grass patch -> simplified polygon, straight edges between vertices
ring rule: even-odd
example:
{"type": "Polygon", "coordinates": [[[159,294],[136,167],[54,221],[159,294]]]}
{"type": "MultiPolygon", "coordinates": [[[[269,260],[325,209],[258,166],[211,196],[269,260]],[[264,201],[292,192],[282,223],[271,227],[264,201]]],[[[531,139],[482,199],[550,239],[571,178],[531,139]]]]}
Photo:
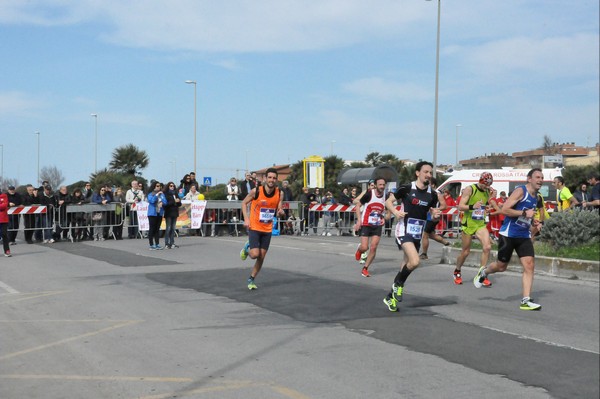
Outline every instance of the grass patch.
{"type": "MultiPolygon", "coordinates": [[[[571,247],[565,247],[557,249],[554,248],[547,243],[537,240],[534,242],[535,254],[541,256],[565,258],[585,260],[598,261],[600,260],[600,242],[598,241],[571,247]]],[[[481,250],[482,246],[478,240],[473,239],[471,248],[481,250]]],[[[461,241],[459,240],[451,245],[456,248],[461,248],[461,241]]],[[[497,243],[492,242],[492,250],[497,252],[498,248],[497,243]]]]}

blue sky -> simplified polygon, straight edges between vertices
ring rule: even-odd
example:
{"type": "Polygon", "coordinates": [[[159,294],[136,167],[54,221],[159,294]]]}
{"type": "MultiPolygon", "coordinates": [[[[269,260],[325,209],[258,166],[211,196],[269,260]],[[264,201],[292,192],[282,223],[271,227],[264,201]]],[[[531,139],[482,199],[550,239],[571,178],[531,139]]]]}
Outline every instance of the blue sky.
{"type": "MultiPolygon", "coordinates": [[[[199,177],[209,176],[219,183],[248,169],[295,162],[311,155],[335,154],[347,160],[362,160],[368,152],[392,153],[402,159],[432,159],[434,109],[437,2],[421,0],[374,1],[340,0],[301,1],[101,0],[5,0],[0,3],[0,143],[3,147],[3,170],[5,178],[17,179],[20,184],[35,183],[37,172],[37,130],[40,134],[40,166],[57,166],[68,183],[86,179],[95,168],[95,118],[89,114],[98,114],[98,169],[108,166],[113,149],[131,142],[149,154],[150,164],[142,173],[147,179],[177,180],[193,169],[194,87],[184,81],[197,80],[197,167],[199,177]]],[[[539,147],[547,134],[553,141],[592,145],[599,141],[599,6],[597,0],[466,0],[456,1],[442,0],[438,140],[438,164],[456,162],[456,127],[459,123],[459,159],[465,159],[487,153],[519,151],[539,147]]]]}

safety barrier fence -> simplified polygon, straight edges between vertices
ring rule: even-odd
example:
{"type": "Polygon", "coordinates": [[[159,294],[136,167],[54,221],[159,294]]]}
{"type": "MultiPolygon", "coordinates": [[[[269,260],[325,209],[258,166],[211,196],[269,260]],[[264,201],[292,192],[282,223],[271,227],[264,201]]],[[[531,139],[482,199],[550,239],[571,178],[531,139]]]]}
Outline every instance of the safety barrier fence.
{"type": "MultiPolygon", "coordinates": [[[[16,233],[21,230],[25,232],[25,239],[31,238],[33,232],[37,240],[62,239],[77,241],[88,239],[103,239],[109,237],[120,239],[126,230],[128,238],[143,237],[144,231],[140,227],[137,209],[126,204],[111,203],[104,205],[95,204],[69,205],[64,207],[28,206],[13,207],[9,209],[9,233],[16,233]],[[22,217],[23,223],[18,219],[22,217]]],[[[297,201],[284,202],[285,217],[277,218],[274,228],[274,235],[354,235],[354,225],[356,221],[355,206],[335,204],[331,205],[318,204],[307,206],[297,201]]],[[[176,224],[177,234],[183,234],[209,236],[245,234],[241,209],[242,201],[205,201],[205,208],[199,228],[192,228],[192,201],[183,201],[176,224]]],[[[457,238],[460,230],[459,213],[456,207],[450,207],[444,211],[435,232],[457,238]]],[[[393,216],[384,226],[383,235],[391,235],[395,222],[393,216]]],[[[161,229],[165,229],[164,219],[161,229]]]]}

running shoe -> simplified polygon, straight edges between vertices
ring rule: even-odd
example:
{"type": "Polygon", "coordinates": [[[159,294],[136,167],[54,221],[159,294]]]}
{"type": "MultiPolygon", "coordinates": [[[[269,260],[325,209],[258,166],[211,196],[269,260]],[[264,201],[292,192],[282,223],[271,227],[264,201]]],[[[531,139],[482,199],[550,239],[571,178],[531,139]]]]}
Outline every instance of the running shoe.
{"type": "Polygon", "coordinates": [[[159,245],[155,245],[155,249],[158,250],[163,250],[164,248],[159,245]]]}
{"type": "Polygon", "coordinates": [[[249,242],[248,240],[240,252],[240,257],[243,261],[247,259],[248,255],[249,242]]]}
{"type": "Polygon", "coordinates": [[[10,257],[12,256],[10,251],[6,251],[4,255],[6,257],[10,257]]]}
{"type": "Polygon", "coordinates": [[[483,280],[482,284],[484,287],[488,287],[488,288],[492,286],[492,284],[490,280],[487,277],[483,280]]]}
{"type": "Polygon", "coordinates": [[[361,264],[365,264],[366,262],[367,256],[368,258],[368,253],[364,252],[366,253],[362,253],[360,259],[359,263],[361,264]]]}
{"type": "Polygon", "coordinates": [[[542,306],[541,305],[534,302],[533,303],[533,298],[528,297],[524,297],[521,302],[520,307],[521,310],[540,310],[542,306]]]}
{"type": "Polygon", "coordinates": [[[358,261],[360,261],[362,253],[361,253],[359,249],[360,247],[360,245],[359,245],[356,251],[355,255],[355,259],[358,261]]]}
{"type": "Polygon", "coordinates": [[[370,275],[367,268],[363,267],[361,273],[362,276],[365,277],[370,277],[370,275]]]}
{"type": "Polygon", "coordinates": [[[258,288],[255,283],[253,278],[248,278],[247,283],[248,289],[251,290],[256,290],[258,288]]]}
{"type": "Polygon", "coordinates": [[[482,266],[478,271],[478,272],[474,278],[473,281],[475,287],[477,288],[481,288],[485,279],[486,278],[481,275],[485,268],[485,266],[482,266]]]}
{"type": "Polygon", "coordinates": [[[455,271],[453,276],[454,282],[457,285],[462,285],[463,282],[462,277],[460,272],[457,272],[455,271]]]}
{"type": "Polygon", "coordinates": [[[392,287],[392,298],[397,302],[402,302],[403,288],[403,286],[396,285],[395,282],[392,287]]]}
{"type": "Polygon", "coordinates": [[[149,250],[156,250],[156,246],[155,245],[151,245],[149,248],[149,250]]]}
{"type": "Polygon", "coordinates": [[[428,255],[426,253],[422,253],[420,256],[420,259],[424,260],[428,260],[428,255]]]}
{"type": "Polygon", "coordinates": [[[387,297],[383,299],[384,304],[386,304],[390,312],[396,312],[398,311],[397,304],[396,300],[392,297],[393,298],[390,298],[387,297]]]}

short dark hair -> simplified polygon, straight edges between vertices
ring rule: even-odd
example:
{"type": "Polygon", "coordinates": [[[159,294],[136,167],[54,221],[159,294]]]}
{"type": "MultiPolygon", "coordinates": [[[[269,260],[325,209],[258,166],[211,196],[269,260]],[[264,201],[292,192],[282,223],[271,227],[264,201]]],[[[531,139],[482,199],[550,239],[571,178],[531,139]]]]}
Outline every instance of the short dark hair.
{"type": "Polygon", "coordinates": [[[385,183],[386,183],[386,179],[383,177],[378,177],[374,179],[374,182],[376,185],[379,180],[383,180],[384,182],[385,183]]]}
{"type": "Polygon", "coordinates": [[[273,168],[268,168],[265,173],[265,176],[269,174],[270,173],[275,173],[276,176],[278,176],[278,172],[277,169],[273,168]]]}
{"type": "Polygon", "coordinates": [[[541,168],[534,168],[530,170],[527,175],[528,178],[531,178],[535,172],[541,172],[543,173],[541,168]]]}
{"type": "Polygon", "coordinates": [[[598,173],[594,172],[590,172],[587,177],[588,179],[592,179],[592,178],[596,180],[600,180],[599,177],[598,173]]]}
{"type": "Polygon", "coordinates": [[[416,171],[420,171],[421,170],[423,166],[428,165],[432,167],[433,169],[433,164],[431,162],[425,161],[421,161],[416,164],[415,169],[416,171]]]}
{"type": "Polygon", "coordinates": [[[562,183],[563,185],[564,183],[564,177],[560,176],[557,176],[553,179],[555,179],[562,183]]]}

